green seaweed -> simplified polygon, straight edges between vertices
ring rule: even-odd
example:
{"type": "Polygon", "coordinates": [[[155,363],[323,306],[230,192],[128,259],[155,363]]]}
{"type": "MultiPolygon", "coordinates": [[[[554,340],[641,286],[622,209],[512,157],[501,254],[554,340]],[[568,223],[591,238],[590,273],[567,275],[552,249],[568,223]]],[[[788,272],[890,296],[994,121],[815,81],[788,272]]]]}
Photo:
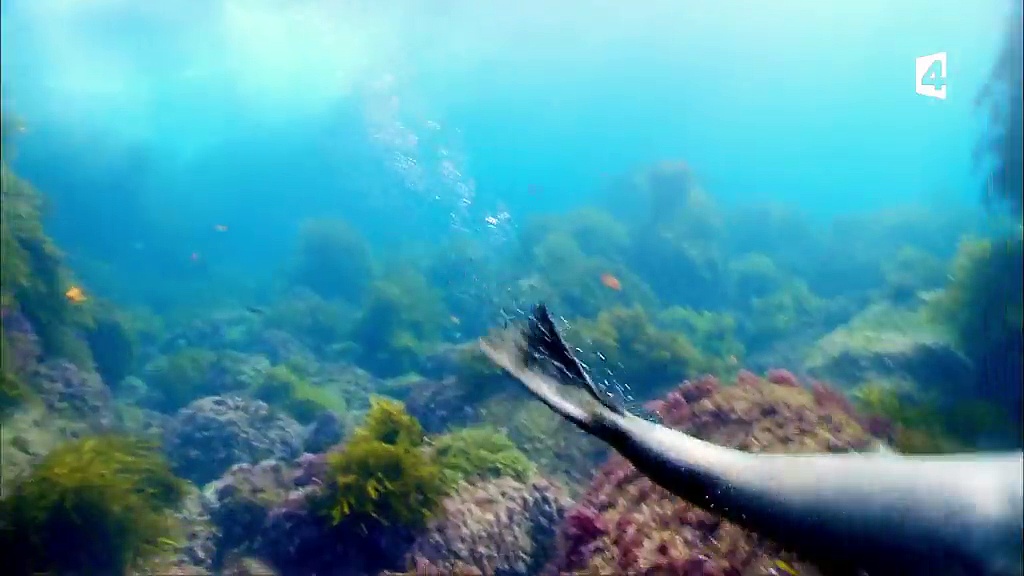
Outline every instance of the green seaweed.
{"type": "Polygon", "coordinates": [[[5,370],[0,369],[0,424],[11,414],[14,409],[21,405],[30,397],[30,393],[27,387],[22,383],[18,377],[5,370]]]}
{"type": "Polygon", "coordinates": [[[1021,238],[1010,238],[1002,240],[983,240],[969,239],[962,242],[952,265],[949,285],[930,301],[928,311],[931,318],[949,328],[962,350],[974,360],[982,359],[994,350],[1003,351],[1006,343],[1019,342],[1024,322],[1024,305],[1021,300],[1022,279],[1018,277],[1022,264],[1021,238]]]}
{"type": "Polygon", "coordinates": [[[529,252],[522,257],[533,272],[530,276],[521,279],[511,287],[514,296],[525,301],[543,301],[564,315],[590,317],[609,307],[635,305],[652,308],[657,302],[651,289],[623,263],[612,259],[587,254],[570,232],[554,231],[529,246],[529,252]],[[608,273],[619,280],[622,290],[614,290],[603,284],[601,277],[608,273]]]}
{"type": "Polygon", "coordinates": [[[0,502],[0,549],[4,550],[5,571],[12,574],[124,574],[132,567],[164,549],[173,529],[173,519],[168,513],[185,495],[185,484],[173,474],[155,445],[133,438],[114,436],[100,436],[73,441],[60,446],[45,457],[29,476],[16,485],[12,493],[0,502]]]}
{"type": "Polygon", "coordinates": [[[4,255],[0,260],[0,306],[7,308],[17,307],[32,323],[46,354],[66,358],[83,368],[91,367],[92,360],[88,347],[79,336],[79,331],[91,327],[90,303],[73,303],[64,294],[74,282],[63,261],[63,255],[43,228],[42,219],[45,211],[44,198],[33,187],[13,173],[5,161],[0,157],[0,251],[4,255]]]}
{"type": "Polygon", "coordinates": [[[952,265],[949,285],[929,302],[926,311],[929,317],[948,330],[959,347],[977,368],[973,392],[977,399],[1008,406],[1005,420],[1014,428],[1005,435],[1018,447],[1024,434],[1024,418],[1020,383],[1024,372],[1024,306],[1021,299],[1024,290],[1024,254],[1022,250],[1022,237],[1018,236],[989,240],[966,240],[962,242],[952,265]]]}
{"type": "Polygon", "coordinates": [[[704,310],[700,311],[685,307],[676,306],[661,311],[656,317],[657,324],[668,330],[678,331],[685,336],[708,358],[711,365],[709,370],[720,375],[737,367],[744,353],[743,344],[736,338],[737,322],[730,313],[721,313],[704,310]]]}
{"type": "Polygon", "coordinates": [[[292,282],[297,285],[305,286],[323,298],[344,300],[354,303],[360,302],[373,276],[373,264],[369,245],[356,229],[343,219],[313,219],[305,222],[300,229],[297,259],[292,275],[292,282]]]}
{"type": "Polygon", "coordinates": [[[265,326],[279,329],[291,334],[314,349],[322,350],[346,340],[346,333],[354,315],[346,303],[338,300],[328,300],[307,289],[292,289],[266,311],[265,326]]]}
{"type": "Polygon", "coordinates": [[[329,481],[321,506],[336,524],[342,522],[373,523],[417,528],[423,526],[438,508],[447,490],[441,468],[425,449],[425,437],[419,422],[407,413],[402,403],[382,397],[374,397],[363,424],[354,433],[343,449],[329,457],[329,481]]]}
{"type": "Polygon", "coordinates": [[[894,425],[893,446],[902,453],[944,453],[967,450],[981,436],[992,434],[1005,434],[1006,414],[997,405],[981,400],[961,400],[954,403],[942,403],[939,398],[901,393],[897,387],[878,381],[864,384],[854,390],[853,398],[861,413],[868,416],[879,416],[894,425]]]}
{"type": "Polygon", "coordinates": [[[460,429],[443,435],[433,439],[433,452],[449,487],[454,487],[463,480],[482,478],[511,477],[524,482],[536,472],[536,466],[516,446],[505,434],[490,426],[475,426],[460,429]]]}
{"type": "Polygon", "coordinates": [[[13,410],[25,402],[31,395],[29,388],[23,383],[19,375],[15,374],[9,365],[10,351],[6,335],[3,331],[2,319],[0,322],[0,422],[4,421],[13,410]]]}
{"type": "Polygon", "coordinates": [[[346,408],[344,401],[323,388],[317,387],[285,365],[279,365],[273,367],[265,373],[263,380],[253,388],[253,394],[256,398],[275,406],[292,416],[300,423],[307,424],[313,421],[320,414],[327,411],[340,415],[345,414],[346,408]]]}
{"type": "Polygon", "coordinates": [[[589,343],[578,347],[595,356],[588,361],[596,378],[602,378],[602,369],[613,374],[616,379],[633,387],[633,391],[645,397],[665,387],[674,385],[689,377],[709,371],[713,366],[693,345],[684,335],[660,329],[651,320],[641,307],[615,307],[601,312],[596,318],[576,320],[574,329],[567,332],[567,338],[576,344],[589,343]]]}
{"type": "Polygon", "coordinates": [[[403,270],[376,282],[371,287],[368,301],[352,329],[351,340],[359,345],[356,361],[362,367],[382,377],[392,377],[411,372],[415,372],[422,357],[437,345],[445,313],[437,290],[431,287],[423,275],[412,270],[403,270]]]}
{"type": "Polygon", "coordinates": [[[214,352],[198,348],[184,348],[166,357],[152,370],[147,381],[148,386],[159,392],[162,401],[155,408],[163,412],[172,413],[199,398],[216,393],[210,382],[210,372],[218,358],[214,352]]]}
{"type": "Polygon", "coordinates": [[[94,324],[84,334],[95,364],[96,370],[109,386],[115,387],[134,369],[135,357],[135,339],[124,319],[110,305],[98,309],[94,314],[94,324]]]}
{"type": "Polygon", "coordinates": [[[941,286],[946,276],[945,264],[942,260],[934,255],[913,246],[904,246],[899,249],[894,257],[883,262],[882,269],[887,295],[896,302],[913,302],[915,297],[920,291],[933,289],[941,286]]]}

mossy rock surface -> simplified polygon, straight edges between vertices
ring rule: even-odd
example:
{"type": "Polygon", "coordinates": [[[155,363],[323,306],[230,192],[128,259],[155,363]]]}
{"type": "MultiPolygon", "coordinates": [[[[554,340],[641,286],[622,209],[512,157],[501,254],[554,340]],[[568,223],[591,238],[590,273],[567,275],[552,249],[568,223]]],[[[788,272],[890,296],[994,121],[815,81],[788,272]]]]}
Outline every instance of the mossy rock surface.
{"type": "Polygon", "coordinates": [[[898,308],[886,305],[877,305],[869,308],[846,324],[832,331],[813,345],[806,358],[805,369],[810,374],[848,388],[870,381],[882,380],[907,382],[922,388],[948,390],[963,388],[971,382],[973,371],[971,363],[957,348],[947,333],[927,320],[921,311],[898,308]]]}

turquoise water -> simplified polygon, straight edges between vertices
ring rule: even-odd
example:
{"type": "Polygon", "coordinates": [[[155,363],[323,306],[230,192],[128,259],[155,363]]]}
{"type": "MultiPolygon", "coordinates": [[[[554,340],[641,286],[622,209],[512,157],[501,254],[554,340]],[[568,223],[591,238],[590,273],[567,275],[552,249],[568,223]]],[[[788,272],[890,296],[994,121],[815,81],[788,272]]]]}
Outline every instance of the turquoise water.
{"type": "Polygon", "coordinates": [[[808,550],[780,551],[701,508],[702,495],[673,497],[532,398],[480,351],[477,340],[520,325],[526,312],[545,303],[570,352],[534,336],[530,367],[577,356],[594,387],[630,411],[721,446],[756,451],[863,451],[888,448],[905,454],[1019,450],[1024,437],[1021,184],[1021,6],[1004,0],[646,1],[290,0],[1,0],[3,128],[0,434],[0,548],[13,547],[16,573],[158,573],[270,572],[246,561],[266,562],[281,573],[375,575],[466,561],[486,573],[500,560],[514,576],[588,567],[597,573],[780,574],[808,550]],[[100,436],[112,432],[154,441],[144,446],[100,436]],[[188,527],[164,524],[169,509],[188,527]]]}
{"type": "Polygon", "coordinates": [[[522,2],[513,7],[464,2],[214,2],[186,1],[160,6],[119,1],[77,2],[4,2],[3,36],[5,100],[31,128],[18,144],[17,168],[59,204],[52,230],[74,256],[132,258],[140,244],[169,262],[195,251],[207,253],[224,267],[261,268],[284,257],[298,221],[311,215],[354,215],[366,234],[384,241],[445,235],[452,213],[461,226],[494,235],[483,219],[507,210],[512,227],[536,212],[562,211],[591,203],[608,179],[659,160],[684,159],[721,204],[784,203],[816,218],[916,204],[975,208],[979,186],[970,158],[979,123],[973,100],[992,63],[1005,9],[1004,2],[832,2],[719,3],[659,1],[628,8],[617,2],[522,2]],[[948,99],[930,99],[914,93],[916,56],[948,53],[948,99]],[[214,224],[230,225],[230,234],[210,234],[214,224]]]}

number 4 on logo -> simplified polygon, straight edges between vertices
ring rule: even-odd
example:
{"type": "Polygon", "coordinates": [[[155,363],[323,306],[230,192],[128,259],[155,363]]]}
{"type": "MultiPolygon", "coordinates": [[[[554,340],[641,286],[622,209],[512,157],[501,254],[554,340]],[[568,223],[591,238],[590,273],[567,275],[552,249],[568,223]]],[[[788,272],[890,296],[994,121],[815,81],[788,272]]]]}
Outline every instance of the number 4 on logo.
{"type": "Polygon", "coordinates": [[[934,60],[920,80],[922,85],[934,87],[937,90],[942,90],[947,84],[945,77],[943,63],[939,60],[934,60]]]}
{"type": "Polygon", "coordinates": [[[916,58],[916,90],[917,94],[940,99],[946,99],[947,77],[947,55],[943,52],[916,58]]]}

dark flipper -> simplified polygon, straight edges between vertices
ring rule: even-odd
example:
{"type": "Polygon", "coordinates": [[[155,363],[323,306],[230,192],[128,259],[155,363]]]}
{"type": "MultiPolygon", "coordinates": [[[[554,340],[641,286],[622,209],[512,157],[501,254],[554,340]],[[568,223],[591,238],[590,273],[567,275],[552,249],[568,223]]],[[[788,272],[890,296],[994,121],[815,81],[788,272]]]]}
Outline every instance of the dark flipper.
{"type": "Polygon", "coordinates": [[[545,365],[553,369],[555,377],[563,383],[581,387],[602,405],[617,414],[624,414],[624,408],[612,401],[611,397],[599,390],[590,377],[582,363],[577,359],[559,333],[544,303],[539,303],[535,307],[523,332],[524,352],[524,362],[527,367],[545,365]]]}

